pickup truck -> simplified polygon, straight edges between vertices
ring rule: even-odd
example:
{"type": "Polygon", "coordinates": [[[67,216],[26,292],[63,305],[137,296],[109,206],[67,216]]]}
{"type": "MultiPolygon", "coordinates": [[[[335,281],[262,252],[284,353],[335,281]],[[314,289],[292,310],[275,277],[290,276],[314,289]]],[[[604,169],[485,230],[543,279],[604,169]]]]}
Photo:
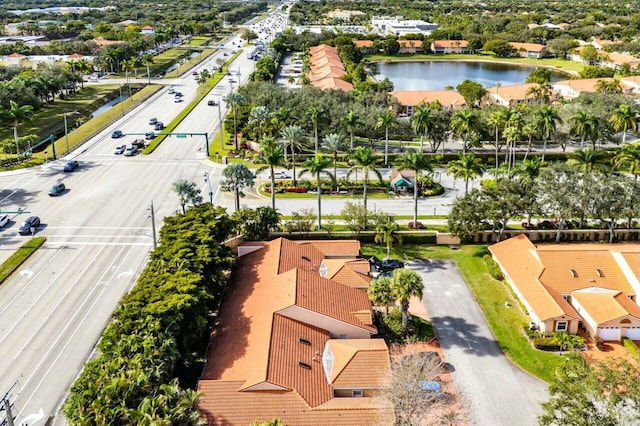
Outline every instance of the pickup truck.
{"type": "Polygon", "coordinates": [[[137,139],[132,142],[132,144],[133,146],[138,148],[139,149],[143,149],[145,146],[145,140],[143,139],[137,139]]]}

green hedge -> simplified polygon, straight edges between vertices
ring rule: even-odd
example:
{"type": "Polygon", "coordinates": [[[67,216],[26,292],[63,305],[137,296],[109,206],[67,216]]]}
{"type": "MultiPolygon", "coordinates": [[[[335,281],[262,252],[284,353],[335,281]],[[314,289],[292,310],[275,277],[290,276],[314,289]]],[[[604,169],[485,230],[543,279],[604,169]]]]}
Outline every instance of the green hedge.
{"type": "Polygon", "coordinates": [[[626,337],[622,337],[622,343],[623,345],[633,357],[637,360],[640,356],[640,350],[636,344],[636,343],[626,337]]]}
{"type": "Polygon", "coordinates": [[[547,351],[559,351],[561,350],[560,346],[555,338],[556,337],[537,337],[532,340],[534,347],[540,350],[547,351]]]}
{"type": "Polygon", "coordinates": [[[490,275],[495,279],[501,281],[505,278],[504,277],[500,268],[498,265],[489,254],[485,254],[483,257],[483,261],[484,261],[487,267],[487,269],[490,275]]]}

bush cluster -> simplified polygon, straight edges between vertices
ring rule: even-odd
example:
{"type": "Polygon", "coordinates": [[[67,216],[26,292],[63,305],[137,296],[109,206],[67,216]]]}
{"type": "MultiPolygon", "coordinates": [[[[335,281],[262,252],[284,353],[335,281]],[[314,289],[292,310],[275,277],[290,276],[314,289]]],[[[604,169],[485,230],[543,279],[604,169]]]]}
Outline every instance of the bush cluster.
{"type": "Polygon", "coordinates": [[[634,341],[631,340],[626,337],[623,337],[622,340],[623,345],[628,351],[632,356],[633,358],[637,360],[639,358],[640,354],[640,350],[634,341]]]}
{"type": "Polygon", "coordinates": [[[501,281],[504,279],[504,276],[498,265],[492,258],[489,254],[484,254],[483,259],[487,267],[487,269],[490,275],[495,279],[501,281]]]}

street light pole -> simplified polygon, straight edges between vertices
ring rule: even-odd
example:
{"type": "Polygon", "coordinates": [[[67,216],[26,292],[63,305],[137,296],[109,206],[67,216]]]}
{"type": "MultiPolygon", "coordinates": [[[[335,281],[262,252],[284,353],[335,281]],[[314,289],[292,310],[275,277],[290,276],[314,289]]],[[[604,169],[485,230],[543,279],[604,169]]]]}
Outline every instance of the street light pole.
{"type": "Polygon", "coordinates": [[[223,126],[221,110],[221,104],[222,100],[221,99],[218,103],[218,108],[219,122],[220,128],[221,146],[221,151],[224,150],[224,139],[223,126]]]}
{"type": "Polygon", "coordinates": [[[151,201],[150,208],[149,208],[152,226],[152,231],[153,245],[154,249],[157,248],[156,231],[154,210],[153,201],[151,201]]]}
{"type": "Polygon", "coordinates": [[[63,113],[64,121],[64,125],[66,144],[66,151],[68,154],[69,150],[69,145],[68,130],[67,117],[67,113],[63,113]]]}
{"type": "Polygon", "coordinates": [[[204,174],[205,182],[207,183],[209,192],[209,197],[210,203],[213,207],[213,193],[210,180],[210,176],[208,172],[205,171],[204,174]]]}

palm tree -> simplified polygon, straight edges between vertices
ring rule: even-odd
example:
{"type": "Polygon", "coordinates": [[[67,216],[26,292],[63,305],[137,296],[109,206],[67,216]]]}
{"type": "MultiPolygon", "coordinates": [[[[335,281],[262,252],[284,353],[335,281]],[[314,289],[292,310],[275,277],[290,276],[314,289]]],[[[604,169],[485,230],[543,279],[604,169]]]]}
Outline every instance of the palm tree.
{"type": "Polygon", "coordinates": [[[453,114],[450,126],[452,131],[459,137],[461,137],[463,141],[463,153],[466,153],[468,148],[468,142],[470,135],[477,131],[480,126],[479,118],[475,111],[468,107],[458,111],[453,114]]]}
{"type": "Polygon", "coordinates": [[[254,183],[254,174],[249,170],[245,164],[241,163],[230,163],[223,171],[223,175],[224,179],[220,182],[220,188],[224,191],[234,192],[235,198],[235,211],[240,210],[240,197],[244,196],[242,190],[246,187],[253,187],[254,183]]]}
{"type": "Polygon", "coordinates": [[[346,125],[350,133],[350,149],[353,150],[354,148],[354,132],[356,127],[361,124],[359,117],[352,109],[347,115],[343,117],[342,121],[344,125],[346,125]]]}
{"type": "Polygon", "coordinates": [[[394,301],[394,298],[391,289],[391,278],[386,276],[380,276],[372,281],[370,285],[367,290],[368,295],[374,306],[385,306],[385,316],[388,316],[389,304],[394,301]]]}
{"type": "MultiPolygon", "coordinates": [[[[293,183],[294,187],[297,183],[295,154],[296,150],[300,150],[306,147],[304,139],[304,134],[302,130],[299,126],[295,125],[291,125],[284,128],[281,133],[281,137],[285,143],[291,150],[292,161],[293,183]]],[[[286,162],[286,146],[284,152],[286,162]]]]}
{"type": "Polygon", "coordinates": [[[399,268],[394,270],[391,282],[391,290],[394,298],[400,302],[402,314],[402,323],[403,329],[406,329],[408,321],[408,313],[409,301],[411,297],[415,297],[422,298],[424,286],[420,275],[416,272],[412,270],[403,268],[399,268]]]}
{"type": "Polygon", "coordinates": [[[178,195],[183,215],[186,211],[185,207],[187,203],[196,204],[200,203],[202,201],[202,197],[200,195],[200,190],[196,188],[196,183],[185,179],[181,179],[173,183],[173,189],[178,195]]]}
{"type": "Polygon", "coordinates": [[[460,178],[465,180],[465,194],[468,194],[468,186],[469,180],[481,176],[484,171],[484,167],[479,162],[474,153],[460,153],[458,159],[450,162],[448,168],[448,172],[456,179],[460,178]]]}
{"type": "Polygon", "coordinates": [[[320,108],[315,106],[311,106],[307,112],[308,118],[312,121],[315,141],[314,150],[315,153],[318,153],[319,147],[318,127],[318,123],[320,116],[323,112],[320,108]]]}
{"type": "Polygon", "coordinates": [[[332,182],[335,182],[335,176],[330,172],[326,170],[331,164],[331,160],[329,158],[325,158],[323,153],[315,153],[315,156],[306,160],[302,165],[301,176],[307,173],[314,175],[316,177],[317,189],[318,215],[318,229],[322,229],[321,214],[321,175],[326,175],[332,182]]]}
{"type": "Polygon", "coordinates": [[[276,133],[280,132],[284,127],[288,125],[291,120],[291,108],[281,107],[273,115],[274,125],[276,129],[276,133]]]}
{"type": "Polygon", "coordinates": [[[550,96],[551,88],[548,82],[532,86],[526,91],[526,95],[532,95],[535,100],[539,103],[543,104],[547,104],[550,100],[550,96]]]}
{"type": "Polygon", "coordinates": [[[259,127],[259,139],[262,139],[263,135],[263,126],[267,123],[271,116],[271,111],[270,113],[268,106],[259,106],[253,107],[250,113],[249,122],[253,124],[257,124],[259,127]]]}
{"type": "Polygon", "coordinates": [[[493,112],[488,119],[487,124],[494,130],[495,134],[495,174],[497,178],[499,163],[499,151],[501,146],[500,141],[500,131],[504,126],[506,122],[507,118],[505,112],[506,110],[501,110],[493,112]]]}
{"type": "Polygon", "coordinates": [[[390,217],[387,218],[387,223],[382,223],[377,225],[376,228],[375,243],[385,243],[386,245],[387,254],[386,258],[389,259],[390,257],[390,251],[393,244],[395,242],[401,243],[401,237],[398,233],[399,229],[399,225],[390,217]]]}
{"type": "Polygon", "coordinates": [[[592,141],[594,151],[596,148],[596,141],[598,137],[599,129],[597,116],[588,113],[584,111],[580,110],[573,116],[569,120],[572,126],[570,132],[572,135],[581,136],[580,150],[584,148],[584,142],[587,137],[592,141]]]}
{"type": "Polygon", "coordinates": [[[583,149],[578,149],[572,154],[567,162],[570,164],[575,165],[584,173],[589,174],[595,169],[602,165],[600,162],[602,158],[602,154],[595,150],[590,148],[585,148],[583,149]]]}
{"type": "Polygon", "coordinates": [[[150,65],[154,64],[154,59],[153,55],[149,54],[144,54],[141,59],[141,61],[142,65],[146,67],[148,80],[148,84],[150,84],[150,77],[151,79],[150,70],[150,65]]]}
{"type": "Polygon", "coordinates": [[[622,93],[622,88],[618,79],[608,80],[601,79],[596,82],[594,88],[597,93],[616,94],[622,93]]]}
{"type": "Polygon", "coordinates": [[[522,130],[524,123],[523,115],[521,110],[518,109],[514,110],[510,110],[508,119],[505,125],[504,135],[507,141],[507,147],[506,160],[508,173],[510,173],[511,169],[515,164],[516,154],[515,156],[517,140],[522,136],[522,130]]]}
{"type": "Polygon", "coordinates": [[[420,174],[423,171],[432,172],[433,168],[432,167],[431,158],[423,154],[422,151],[414,152],[416,151],[409,151],[398,158],[396,165],[400,171],[408,169],[414,171],[415,175],[414,190],[414,228],[416,227],[418,214],[418,202],[420,174]]]}
{"type": "Polygon", "coordinates": [[[522,129],[522,135],[527,138],[527,150],[523,159],[526,160],[531,150],[532,140],[538,137],[538,130],[536,124],[532,122],[527,122],[522,129]]]}
{"type": "Polygon", "coordinates": [[[525,159],[515,167],[514,172],[516,176],[518,176],[519,181],[524,185],[528,185],[532,183],[539,176],[542,169],[545,166],[540,157],[535,157],[531,159],[525,159]]]}
{"type": "Polygon", "coordinates": [[[334,170],[333,175],[337,177],[337,155],[344,147],[344,137],[340,134],[334,133],[330,133],[324,137],[322,147],[327,151],[331,153],[332,155],[334,170]]]}
{"type": "Polygon", "coordinates": [[[547,140],[556,133],[558,123],[559,125],[562,121],[558,109],[552,106],[542,105],[536,113],[536,125],[543,139],[543,150],[542,161],[544,162],[546,152],[547,140]]]}
{"type": "Polygon", "coordinates": [[[412,128],[416,134],[420,136],[420,151],[423,151],[424,142],[424,138],[435,125],[436,123],[437,117],[435,113],[435,109],[429,104],[425,105],[418,105],[410,119],[412,128]]]}
{"type": "Polygon", "coordinates": [[[622,144],[624,145],[626,141],[626,134],[629,129],[636,133],[638,126],[638,116],[631,106],[626,104],[621,104],[614,112],[610,118],[609,121],[615,132],[623,132],[622,144]]]}
{"type": "Polygon", "coordinates": [[[227,95],[225,101],[228,107],[232,109],[233,115],[234,130],[234,134],[235,150],[237,151],[239,150],[237,130],[237,110],[240,105],[244,100],[243,96],[236,92],[232,92],[227,95]]]}
{"type": "Polygon", "coordinates": [[[359,146],[348,155],[352,165],[347,173],[347,179],[353,171],[362,170],[363,174],[363,203],[366,215],[367,203],[367,185],[369,176],[369,172],[373,172],[380,182],[382,182],[382,176],[380,172],[376,167],[380,164],[380,157],[373,152],[370,148],[359,146]]]}
{"type": "Polygon", "coordinates": [[[388,153],[389,133],[389,129],[396,121],[395,116],[391,112],[387,112],[378,116],[378,119],[376,124],[376,128],[385,128],[385,143],[384,164],[388,166],[388,153]]]}
{"type": "Polygon", "coordinates": [[[258,168],[257,172],[259,172],[266,168],[269,168],[271,185],[270,190],[272,207],[275,211],[275,182],[274,167],[282,166],[284,163],[283,147],[272,137],[264,137],[260,144],[260,153],[257,159],[257,163],[265,164],[265,167],[258,168]]]}
{"type": "Polygon", "coordinates": [[[19,147],[17,127],[23,122],[30,122],[32,117],[34,113],[33,106],[29,105],[24,105],[20,106],[14,101],[10,99],[10,108],[5,113],[6,118],[13,123],[14,137],[14,141],[16,145],[16,155],[19,156],[20,147],[19,147]]]}
{"type": "Polygon", "coordinates": [[[615,168],[619,170],[625,168],[629,168],[630,173],[634,175],[635,180],[637,181],[640,174],[640,143],[634,143],[624,144],[612,159],[612,163],[615,168]]]}

